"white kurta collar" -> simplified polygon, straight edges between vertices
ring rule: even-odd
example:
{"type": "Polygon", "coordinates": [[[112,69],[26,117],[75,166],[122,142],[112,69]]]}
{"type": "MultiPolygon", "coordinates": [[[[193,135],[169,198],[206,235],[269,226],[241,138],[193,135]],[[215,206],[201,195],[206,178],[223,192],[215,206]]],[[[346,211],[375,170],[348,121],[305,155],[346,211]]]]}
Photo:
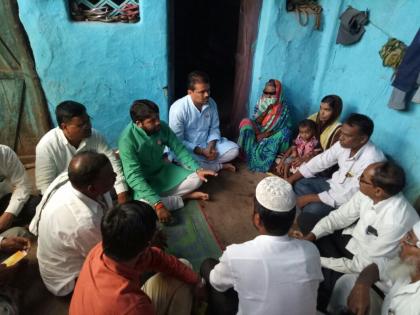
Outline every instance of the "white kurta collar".
{"type": "Polygon", "coordinates": [[[76,150],[77,151],[86,146],[87,144],[86,142],[87,138],[82,140],[79,145],[78,148],[75,148],[68,140],[64,134],[63,130],[61,128],[57,127],[56,127],[58,130],[58,134],[60,141],[64,144],[62,145],[70,146],[76,150]]]}
{"type": "MultiPolygon", "coordinates": [[[[369,143],[369,141],[359,149],[353,157],[348,156],[348,160],[358,160],[369,143]]],[[[350,149],[349,155],[351,154],[351,150],[350,149]]]]}
{"type": "Polygon", "coordinates": [[[70,188],[74,195],[78,197],[82,202],[86,204],[89,209],[95,214],[97,214],[100,209],[102,209],[101,205],[96,201],[87,196],[76,189],[73,186],[69,185],[71,186],[70,188]]]}
{"type": "Polygon", "coordinates": [[[420,290],[420,281],[417,281],[413,283],[408,283],[401,286],[394,294],[394,296],[402,295],[407,294],[411,294],[415,293],[420,290]]]}
{"type": "Polygon", "coordinates": [[[276,242],[284,242],[289,241],[291,240],[289,236],[287,235],[282,236],[264,235],[260,235],[255,238],[256,240],[260,240],[276,242]]]}
{"type": "Polygon", "coordinates": [[[201,114],[208,108],[209,108],[209,104],[208,102],[202,106],[202,110],[201,111],[199,110],[198,109],[195,105],[190,95],[187,95],[187,98],[189,106],[196,110],[197,112],[201,114]]]}

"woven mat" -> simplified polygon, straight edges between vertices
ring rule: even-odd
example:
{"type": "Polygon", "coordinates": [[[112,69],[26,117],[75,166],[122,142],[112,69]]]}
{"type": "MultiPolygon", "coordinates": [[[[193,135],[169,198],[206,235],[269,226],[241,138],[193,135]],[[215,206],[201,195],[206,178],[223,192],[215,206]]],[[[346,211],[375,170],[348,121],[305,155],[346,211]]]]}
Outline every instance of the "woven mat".
{"type": "Polygon", "coordinates": [[[192,264],[195,271],[199,271],[200,266],[203,260],[209,257],[218,259],[221,255],[222,251],[220,245],[207,221],[198,201],[189,201],[182,209],[174,211],[172,213],[176,220],[176,224],[172,226],[162,226],[167,236],[168,248],[167,252],[180,258],[186,258],[192,264]]]}

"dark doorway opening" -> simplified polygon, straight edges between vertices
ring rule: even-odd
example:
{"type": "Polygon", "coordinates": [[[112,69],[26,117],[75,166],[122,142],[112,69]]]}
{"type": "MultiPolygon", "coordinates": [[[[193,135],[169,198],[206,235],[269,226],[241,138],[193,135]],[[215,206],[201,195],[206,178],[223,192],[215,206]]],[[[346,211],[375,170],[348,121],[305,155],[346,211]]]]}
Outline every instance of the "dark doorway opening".
{"type": "Polygon", "coordinates": [[[230,116],[232,109],[235,75],[235,59],[238,37],[239,15],[241,0],[178,0],[170,2],[170,14],[171,18],[170,29],[170,56],[171,64],[170,68],[172,83],[171,102],[187,94],[186,81],[188,73],[194,70],[201,70],[209,74],[211,82],[211,95],[218,105],[221,131],[224,136],[230,137],[230,116]]]}

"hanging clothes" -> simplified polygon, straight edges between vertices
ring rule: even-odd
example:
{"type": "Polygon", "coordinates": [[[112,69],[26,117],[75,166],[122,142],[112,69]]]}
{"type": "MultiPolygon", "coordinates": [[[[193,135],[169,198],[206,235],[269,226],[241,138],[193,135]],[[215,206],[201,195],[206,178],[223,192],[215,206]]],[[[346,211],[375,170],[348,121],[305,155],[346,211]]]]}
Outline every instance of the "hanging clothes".
{"type": "Polygon", "coordinates": [[[420,29],[419,29],[411,44],[408,47],[406,51],[403,59],[401,63],[396,72],[395,78],[392,84],[394,87],[388,106],[391,108],[399,110],[404,110],[411,99],[407,99],[407,96],[412,95],[412,92],[417,88],[418,80],[420,72],[420,29]]]}

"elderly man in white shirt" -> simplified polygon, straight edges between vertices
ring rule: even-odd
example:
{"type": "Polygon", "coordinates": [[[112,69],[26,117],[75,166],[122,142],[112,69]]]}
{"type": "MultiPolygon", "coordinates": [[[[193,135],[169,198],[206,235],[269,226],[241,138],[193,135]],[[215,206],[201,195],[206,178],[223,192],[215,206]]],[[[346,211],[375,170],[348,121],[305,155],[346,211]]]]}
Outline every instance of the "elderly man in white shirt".
{"type": "Polygon", "coordinates": [[[356,315],[363,314],[399,315],[420,315],[420,220],[413,227],[400,241],[400,251],[399,256],[389,262],[379,261],[368,266],[362,271],[358,277],[353,274],[343,276],[339,281],[334,289],[334,298],[337,299],[330,304],[330,309],[334,312],[338,309],[342,309],[347,305],[349,311],[356,315]],[[390,288],[386,293],[382,306],[379,300],[370,298],[374,294],[371,289],[374,284],[378,284],[378,281],[389,283],[390,288]],[[354,285],[349,297],[348,294],[353,284],[354,285]]]}
{"type": "Polygon", "coordinates": [[[41,277],[48,290],[55,295],[64,296],[72,292],[84,260],[91,248],[101,241],[100,223],[104,212],[112,207],[112,200],[109,192],[114,185],[116,176],[106,155],[88,151],[75,154],[71,161],[68,170],[69,181],[65,180],[66,174],[61,175],[50,185],[37,209],[37,213],[30,225],[30,231],[38,236],[38,244],[37,255],[41,277]]]}
{"type": "Polygon", "coordinates": [[[214,314],[230,314],[301,315],[316,315],[316,309],[317,289],[322,278],[319,253],[314,245],[309,242],[289,238],[287,234],[293,222],[295,214],[295,196],[291,185],[284,180],[278,177],[271,176],[264,179],[259,183],[256,189],[253,223],[260,235],[248,242],[228,246],[218,262],[212,259],[205,260],[201,268],[201,273],[208,284],[209,292],[209,313],[214,314]]]}
{"type": "Polygon", "coordinates": [[[36,148],[36,161],[35,168],[37,188],[44,194],[47,188],[60,173],[66,171],[71,159],[76,153],[86,151],[92,151],[105,154],[111,162],[114,171],[117,175],[117,179],[114,186],[117,194],[119,203],[123,203],[128,200],[128,188],[125,181],[120,163],[102,135],[92,128],[90,118],[84,105],[73,101],[64,101],[58,105],[55,111],[58,127],[51,130],[41,138],[36,148]]]}
{"type": "Polygon", "coordinates": [[[31,220],[35,213],[35,209],[41,198],[38,196],[30,196],[32,188],[23,165],[16,154],[12,149],[5,145],[0,145],[0,213],[2,213],[0,217],[0,232],[4,231],[11,226],[22,226],[28,224],[31,220]]]}
{"type": "Polygon", "coordinates": [[[371,164],[377,162],[384,161],[385,157],[381,150],[368,140],[373,132],[374,126],[373,121],[365,115],[355,113],[350,115],[343,125],[339,141],[329,149],[300,166],[299,170],[287,180],[292,184],[296,183],[294,187],[297,197],[297,205],[302,211],[298,218],[298,223],[299,227],[304,234],[308,233],[318,221],[332,210],[340,206],[349,200],[359,189],[359,178],[366,167],[371,164]],[[329,168],[338,163],[338,170],[333,174],[331,179],[320,177],[315,177],[316,174],[329,168]]]}
{"type": "Polygon", "coordinates": [[[235,143],[221,136],[219,126],[219,119],[216,102],[210,96],[210,82],[207,74],[199,71],[193,71],[188,76],[188,95],[174,102],[170,108],[169,117],[169,126],[183,143],[195,157],[203,168],[212,170],[217,172],[222,169],[235,171],[234,165],[229,162],[235,159],[239,153],[239,146],[235,143]]]}
{"type": "Polygon", "coordinates": [[[405,185],[405,175],[403,169],[392,162],[380,162],[369,165],[360,178],[360,192],[356,193],[349,201],[318,222],[311,232],[306,235],[303,239],[311,241],[317,240],[316,244],[321,254],[321,260],[325,281],[320,285],[319,300],[319,305],[325,309],[336,281],[344,273],[358,273],[374,261],[383,260],[390,260],[398,255],[399,241],[411,228],[414,222],[418,221],[419,217],[415,210],[401,192],[405,185]]]}

